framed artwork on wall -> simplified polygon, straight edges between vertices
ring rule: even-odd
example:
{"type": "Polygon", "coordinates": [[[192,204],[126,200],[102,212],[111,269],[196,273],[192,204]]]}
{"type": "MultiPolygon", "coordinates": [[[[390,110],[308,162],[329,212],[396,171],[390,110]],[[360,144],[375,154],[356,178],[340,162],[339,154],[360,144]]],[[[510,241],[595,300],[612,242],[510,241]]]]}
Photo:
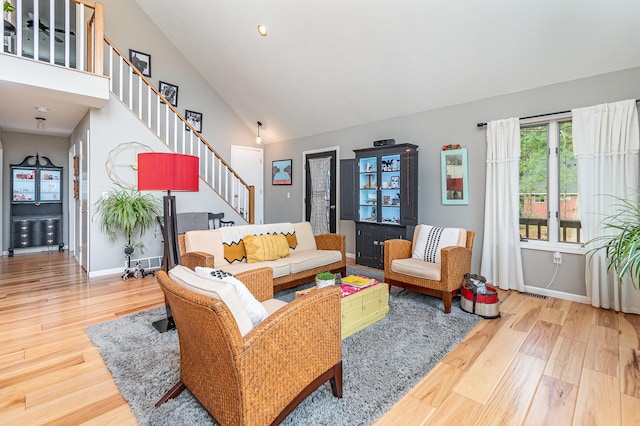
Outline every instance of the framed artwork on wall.
{"type": "Polygon", "coordinates": [[[172,106],[177,107],[178,99],[178,86],[168,83],[161,81],[159,83],[159,91],[167,100],[172,106]]]}
{"type": "Polygon", "coordinates": [[[454,149],[446,150],[441,152],[442,184],[442,205],[465,205],[469,203],[468,184],[467,155],[467,149],[454,149]]]}
{"type": "MultiPolygon", "coordinates": [[[[203,115],[202,113],[188,110],[185,110],[185,119],[198,133],[202,133],[202,123],[203,115]]],[[[190,130],[190,128],[186,126],[186,130],[190,130]]]]}
{"type": "Polygon", "coordinates": [[[148,54],[140,52],[135,50],[129,49],[129,59],[132,64],[146,77],[151,77],[151,56],[148,54]]]}
{"type": "Polygon", "coordinates": [[[291,158],[286,160],[280,160],[272,162],[272,185],[292,185],[292,162],[291,158]]]}

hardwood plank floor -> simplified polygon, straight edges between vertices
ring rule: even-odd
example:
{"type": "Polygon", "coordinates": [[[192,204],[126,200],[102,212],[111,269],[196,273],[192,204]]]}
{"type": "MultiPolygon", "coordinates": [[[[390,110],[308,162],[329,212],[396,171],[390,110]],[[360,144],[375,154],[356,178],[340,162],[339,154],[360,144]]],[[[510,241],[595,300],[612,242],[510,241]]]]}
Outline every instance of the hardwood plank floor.
{"type": "MultiPolygon", "coordinates": [[[[473,424],[636,425],[640,419],[640,316],[617,313],[563,300],[533,298],[514,292],[502,292],[501,319],[483,321],[414,388],[378,421],[378,425],[473,424]]],[[[136,419],[119,393],[97,350],[84,332],[86,326],[163,305],[163,296],[153,277],[123,281],[117,276],[89,279],[68,253],[51,252],[0,258],[0,425],[71,424],[136,424],[136,419]]]]}

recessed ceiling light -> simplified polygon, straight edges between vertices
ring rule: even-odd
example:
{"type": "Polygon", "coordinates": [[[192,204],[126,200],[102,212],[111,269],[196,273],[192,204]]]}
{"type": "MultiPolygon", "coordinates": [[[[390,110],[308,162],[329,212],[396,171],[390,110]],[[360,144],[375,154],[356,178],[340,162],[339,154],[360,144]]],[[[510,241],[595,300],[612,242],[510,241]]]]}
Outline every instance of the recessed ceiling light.
{"type": "Polygon", "coordinates": [[[258,25],[257,29],[258,33],[262,36],[266,36],[267,34],[267,30],[266,26],[262,25],[258,25]]]}
{"type": "Polygon", "coordinates": [[[46,112],[44,113],[48,112],[48,108],[41,106],[37,106],[35,107],[36,111],[41,112],[46,112]]]}

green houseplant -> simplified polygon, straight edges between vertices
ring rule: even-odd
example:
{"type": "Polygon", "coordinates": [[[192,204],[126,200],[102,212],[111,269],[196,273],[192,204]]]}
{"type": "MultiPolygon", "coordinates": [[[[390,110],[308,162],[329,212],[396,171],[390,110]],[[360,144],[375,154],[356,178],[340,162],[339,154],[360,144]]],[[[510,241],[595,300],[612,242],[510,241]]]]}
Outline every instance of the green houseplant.
{"type": "Polygon", "coordinates": [[[619,284],[622,284],[622,280],[626,275],[630,275],[635,287],[640,290],[640,208],[635,200],[631,201],[618,197],[613,197],[616,201],[617,211],[603,220],[602,225],[607,231],[607,235],[596,237],[585,243],[585,246],[594,246],[588,252],[588,256],[603,249],[608,260],[607,271],[614,269],[618,274],[619,284]]]}
{"type": "Polygon", "coordinates": [[[143,194],[135,190],[121,189],[113,189],[105,195],[99,198],[96,204],[95,214],[100,215],[100,229],[107,234],[111,241],[116,241],[118,235],[124,236],[126,240],[125,254],[130,255],[136,247],[143,253],[145,248],[143,242],[132,243],[132,238],[137,231],[140,237],[156,223],[156,217],[162,215],[162,209],[159,201],[150,194],[143,194]]]}
{"type": "Polygon", "coordinates": [[[315,278],[316,286],[318,288],[322,288],[331,285],[335,285],[336,275],[330,272],[326,271],[317,274],[315,278]]]}
{"type": "Polygon", "coordinates": [[[14,12],[16,9],[10,2],[5,0],[3,4],[3,8],[4,12],[14,12]]]}

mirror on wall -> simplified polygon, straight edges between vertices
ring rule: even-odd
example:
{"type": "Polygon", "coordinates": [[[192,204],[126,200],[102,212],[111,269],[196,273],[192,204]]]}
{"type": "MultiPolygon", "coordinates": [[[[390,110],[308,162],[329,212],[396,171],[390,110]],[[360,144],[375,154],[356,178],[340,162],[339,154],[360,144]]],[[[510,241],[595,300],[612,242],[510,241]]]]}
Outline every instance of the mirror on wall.
{"type": "Polygon", "coordinates": [[[442,205],[453,205],[468,204],[469,197],[468,192],[467,149],[449,149],[441,152],[442,186],[442,205]]]}

